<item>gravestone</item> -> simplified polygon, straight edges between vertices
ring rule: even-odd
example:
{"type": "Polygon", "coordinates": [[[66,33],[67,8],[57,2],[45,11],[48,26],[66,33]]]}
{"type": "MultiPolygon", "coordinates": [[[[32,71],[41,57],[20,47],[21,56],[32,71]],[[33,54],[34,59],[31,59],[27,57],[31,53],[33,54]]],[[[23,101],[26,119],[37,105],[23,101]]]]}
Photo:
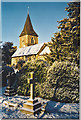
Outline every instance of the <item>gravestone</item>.
{"type": "Polygon", "coordinates": [[[36,99],[34,94],[35,90],[34,92],[35,87],[34,80],[34,72],[31,72],[30,75],[31,75],[29,80],[28,78],[28,82],[30,85],[30,97],[27,101],[27,102],[23,104],[23,107],[19,110],[22,112],[28,114],[35,114],[40,112],[41,108],[41,103],[37,100],[39,99],[36,99]]]}
{"type": "Polygon", "coordinates": [[[13,80],[14,82],[15,74],[14,72],[9,72],[9,74],[7,76],[8,81],[8,85],[5,91],[4,95],[7,96],[12,96],[16,94],[12,86],[13,80]]]}

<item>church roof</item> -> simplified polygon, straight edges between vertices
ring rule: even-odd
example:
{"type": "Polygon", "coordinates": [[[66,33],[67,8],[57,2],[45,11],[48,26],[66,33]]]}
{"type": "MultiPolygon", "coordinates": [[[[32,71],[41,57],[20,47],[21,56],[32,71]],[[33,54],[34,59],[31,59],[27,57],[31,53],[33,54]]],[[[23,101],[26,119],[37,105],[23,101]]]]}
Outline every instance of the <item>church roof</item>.
{"type": "Polygon", "coordinates": [[[36,32],[34,31],[31,21],[29,14],[29,12],[25,23],[24,28],[19,37],[26,35],[28,35],[37,36],[38,38],[38,36],[36,32]]]}
{"type": "Polygon", "coordinates": [[[45,44],[43,43],[39,44],[37,44],[30,46],[22,48],[18,48],[14,54],[13,53],[12,57],[24,56],[33,55],[39,54],[38,53],[43,46],[45,44]]]}
{"type": "Polygon", "coordinates": [[[50,54],[50,50],[48,46],[46,46],[39,55],[41,55],[50,54]]]}

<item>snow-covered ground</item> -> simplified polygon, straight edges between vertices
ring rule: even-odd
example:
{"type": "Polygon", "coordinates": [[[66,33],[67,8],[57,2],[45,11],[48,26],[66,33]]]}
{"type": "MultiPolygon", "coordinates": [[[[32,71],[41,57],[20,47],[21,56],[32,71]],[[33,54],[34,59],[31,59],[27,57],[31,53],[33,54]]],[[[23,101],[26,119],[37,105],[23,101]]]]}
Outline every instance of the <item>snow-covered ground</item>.
{"type": "Polygon", "coordinates": [[[17,96],[11,97],[0,96],[0,118],[9,118],[7,119],[14,118],[52,118],[67,119],[79,119],[79,104],[77,103],[71,104],[73,103],[62,103],[48,100],[40,98],[37,99],[42,103],[42,105],[46,103],[46,112],[41,111],[40,114],[36,115],[38,114],[34,115],[36,116],[32,115],[25,114],[21,112],[20,111],[19,109],[24,105],[22,104],[28,101],[26,100],[30,98],[26,96],[21,96],[15,95],[17,96]],[[13,108],[15,107],[9,107],[6,105],[4,105],[4,101],[9,101],[13,103],[16,103],[20,106],[16,108],[17,107],[13,108]]]}

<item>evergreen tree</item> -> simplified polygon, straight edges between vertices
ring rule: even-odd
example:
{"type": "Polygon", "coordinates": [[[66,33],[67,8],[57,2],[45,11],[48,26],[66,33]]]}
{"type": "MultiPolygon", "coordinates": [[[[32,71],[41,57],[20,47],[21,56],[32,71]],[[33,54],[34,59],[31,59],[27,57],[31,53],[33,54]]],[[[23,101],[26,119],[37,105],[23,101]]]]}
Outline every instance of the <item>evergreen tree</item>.
{"type": "Polygon", "coordinates": [[[13,47],[13,43],[11,42],[6,42],[3,44],[2,51],[2,60],[3,60],[5,64],[11,64],[11,57],[16,50],[16,49],[17,48],[13,47]]]}
{"type": "Polygon", "coordinates": [[[64,18],[63,20],[57,22],[59,23],[58,29],[60,29],[59,32],[55,33],[53,38],[52,39],[50,43],[48,43],[48,45],[50,49],[51,52],[50,55],[46,55],[46,59],[51,63],[53,63],[55,61],[64,61],[69,60],[71,62],[77,63],[79,66],[80,46],[80,2],[70,2],[69,4],[68,2],[68,7],[65,9],[68,13],[68,18],[64,18]]]}

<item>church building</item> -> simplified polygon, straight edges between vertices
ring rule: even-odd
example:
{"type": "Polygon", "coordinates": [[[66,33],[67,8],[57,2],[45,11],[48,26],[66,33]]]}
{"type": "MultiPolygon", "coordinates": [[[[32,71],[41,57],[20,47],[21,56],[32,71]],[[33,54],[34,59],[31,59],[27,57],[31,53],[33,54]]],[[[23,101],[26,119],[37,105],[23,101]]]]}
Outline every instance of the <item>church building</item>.
{"type": "Polygon", "coordinates": [[[27,18],[23,29],[23,30],[20,35],[19,38],[19,47],[16,51],[12,56],[11,65],[16,65],[18,61],[22,59],[23,60],[27,61],[28,60],[32,60],[38,57],[43,57],[44,54],[45,56],[45,54],[50,52],[49,48],[45,45],[47,44],[45,43],[38,44],[38,34],[34,31],[31,21],[29,14],[28,12],[27,18]]]}

